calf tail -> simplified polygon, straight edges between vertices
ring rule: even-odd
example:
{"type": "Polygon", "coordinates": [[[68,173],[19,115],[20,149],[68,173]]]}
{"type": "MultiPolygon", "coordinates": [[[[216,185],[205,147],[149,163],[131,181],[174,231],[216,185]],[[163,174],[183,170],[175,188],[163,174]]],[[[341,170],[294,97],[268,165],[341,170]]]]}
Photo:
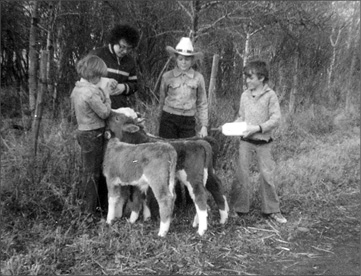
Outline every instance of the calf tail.
{"type": "Polygon", "coordinates": [[[174,190],[175,186],[175,176],[177,160],[177,154],[174,149],[173,151],[170,151],[169,166],[168,171],[169,169],[169,189],[173,197],[175,196],[174,190]]]}

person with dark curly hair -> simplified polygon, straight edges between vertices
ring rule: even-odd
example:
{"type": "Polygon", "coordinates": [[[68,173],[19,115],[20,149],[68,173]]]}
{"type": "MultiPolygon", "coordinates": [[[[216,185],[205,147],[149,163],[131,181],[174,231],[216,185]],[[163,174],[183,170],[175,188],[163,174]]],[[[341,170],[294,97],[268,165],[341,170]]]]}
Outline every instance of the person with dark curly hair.
{"type": "Polygon", "coordinates": [[[115,109],[122,107],[131,107],[130,96],[136,92],[138,88],[135,59],[129,54],[137,47],[139,40],[139,32],[134,28],[129,25],[124,24],[122,25],[117,25],[112,28],[109,34],[108,41],[108,45],[91,51],[89,54],[95,55],[104,60],[108,68],[107,75],[107,79],[112,79],[118,82],[116,88],[110,91],[111,107],[115,109]]]}

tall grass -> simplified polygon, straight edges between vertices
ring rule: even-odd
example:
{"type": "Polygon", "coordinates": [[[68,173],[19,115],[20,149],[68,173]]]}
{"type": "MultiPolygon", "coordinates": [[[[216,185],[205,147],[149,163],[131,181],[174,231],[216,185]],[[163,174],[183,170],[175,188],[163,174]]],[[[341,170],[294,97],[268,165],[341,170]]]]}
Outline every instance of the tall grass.
{"type": "MultiPolygon", "coordinates": [[[[99,222],[90,217],[81,216],[75,198],[80,169],[79,147],[75,138],[75,125],[63,118],[53,120],[43,120],[37,158],[33,159],[31,133],[3,127],[1,135],[1,189],[0,193],[2,217],[1,263],[3,273],[16,275],[21,274],[88,274],[93,271],[104,272],[105,266],[113,273],[127,273],[136,271],[141,274],[167,272],[188,273],[190,268],[202,273],[207,265],[199,266],[203,261],[200,254],[203,246],[191,233],[181,231],[189,228],[191,217],[178,217],[172,222],[174,231],[166,243],[156,238],[155,233],[158,223],[128,225],[121,219],[114,227],[106,228],[103,221],[99,222]],[[190,253],[179,255],[180,251],[190,253]],[[153,268],[156,261],[158,270],[153,268]]],[[[359,148],[360,144],[358,118],[343,116],[342,129],[334,119],[340,111],[329,111],[321,106],[290,116],[285,112],[280,126],[275,133],[274,155],[278,165],[276,179],[280,196],[283,203],[299,202],[301,208],[312,205],[316,202],[334,202],[341,193],[351,193],[358,190],[360,159],[359,148]]],[[[216,131],[209,134],[216,138],[220,147],[216,172],[222,180],[227,196],[233,179],[238,151],[236,137],[227,137],[216,131]]],[[[210,120],[211,127],[216,127],[234,120],[229,101],[221,98],[213,109],[210,120]]],[[[146,126],[149,132],[156,134],[158,115],[157,108],[143,105],[137,108],[146,117],[146,126]]],[[[258,171],[254,163],[252,169],[252,180],[257,190],[258,171]]],[[[227,230],[214,228],[220,239],[225,238],[227,230]]]]}

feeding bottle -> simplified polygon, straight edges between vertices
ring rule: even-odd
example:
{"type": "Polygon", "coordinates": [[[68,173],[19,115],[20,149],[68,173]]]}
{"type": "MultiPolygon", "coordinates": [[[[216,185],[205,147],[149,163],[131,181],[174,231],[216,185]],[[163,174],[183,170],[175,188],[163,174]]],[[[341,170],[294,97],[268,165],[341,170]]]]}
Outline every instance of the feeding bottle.
{"type": "Polygon", "coordinates": [[[230,123],[226,123],[223,125],[217,128],[213,128],[210,130],[217,130],[221,131],[224,135],[229,136],[242,136],[246,130],[247,128],[247,123],[245,122],[232,122],[230,123]]]}

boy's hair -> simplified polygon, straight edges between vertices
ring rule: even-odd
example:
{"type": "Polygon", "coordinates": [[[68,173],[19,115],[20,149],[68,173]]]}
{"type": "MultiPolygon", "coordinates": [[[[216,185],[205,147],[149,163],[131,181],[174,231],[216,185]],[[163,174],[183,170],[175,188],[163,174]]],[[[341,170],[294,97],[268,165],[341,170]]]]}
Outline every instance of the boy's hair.
{"type": "Polygon", "coordinates": [[[90,81],[95,78],[100,77],[106,77],[107,73],[107,67],[105,63],[102,59],[97,56],[93,55],[88,55],[82,59],[78,62],[76,68],[77,72],[80,76],[81,77],[89,81],[90,81]]]}
{"type": "Polygon", "coordinates": [[[266,62],[258,60],[254,60],[256,61],[252,61],[247,64],[244,69],[244,74],[246,77],[250,77],[253,74],[257,75],[258,78],[264,77],[263,83],[264,83],[268,82],[269,78],[269,74],[266,62]]]}
{"type": "Polygon", "coordinates": [[[139,41],[139,34],[137,30],[129,25],[119,25],[121,24],[114,26],[112,30],[110,32],[108,41],[111,45],[118,44],[119,40],[123,39],[129,44],[133,47],[136,47],[139,41]]]}

